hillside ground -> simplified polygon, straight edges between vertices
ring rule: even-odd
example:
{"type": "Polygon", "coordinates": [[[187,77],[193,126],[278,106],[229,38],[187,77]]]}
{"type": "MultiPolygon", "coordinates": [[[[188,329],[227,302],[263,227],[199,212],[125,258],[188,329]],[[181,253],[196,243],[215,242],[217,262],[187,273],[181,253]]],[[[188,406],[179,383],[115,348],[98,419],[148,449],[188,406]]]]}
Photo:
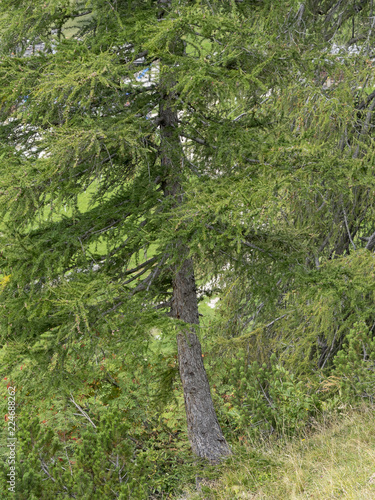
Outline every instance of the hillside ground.
{"type": "Polygon", "coordinates": [[[364,407],[355,409],[342,409],[342,414],[314,423],[311,429],[304,434],[291,440],[269,440],[259,443],[244,441],[236,447],[234,456],[223,467],[219,479],[197,478],[197,490],[188,492],[182,497],[191,500],[205,499],[210,500],[246,499],[251,500],[303,500],[307,499],[324,500],[344,499],[349,500],[373,500],[375,496],[375,429],[374,408],[364,407]]]}

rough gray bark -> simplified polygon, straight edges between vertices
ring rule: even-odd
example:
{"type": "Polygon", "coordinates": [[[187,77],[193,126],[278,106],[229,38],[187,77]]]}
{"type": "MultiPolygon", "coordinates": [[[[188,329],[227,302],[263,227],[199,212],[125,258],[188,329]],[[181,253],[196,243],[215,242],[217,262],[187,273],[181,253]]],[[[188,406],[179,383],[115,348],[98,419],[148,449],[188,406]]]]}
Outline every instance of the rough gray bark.
{"type": "MultiPolygon", "coordinates": [[[[201,345],[193,327],[181,330],[177,337],[179,369],[183,388],[186,414],[188,435],[193,452],[200,457],[206,458],[213,462],[217,462],[221,458],[232,454],[224,437],[216,416],[211,396],[209,384],[202,357],[201,345]]],[[[199,324],[199,319],[193,265],[191,259],[185,259],[180,269],[176,272],[173,284],[172,316],[191,324],[199,324]]]]}

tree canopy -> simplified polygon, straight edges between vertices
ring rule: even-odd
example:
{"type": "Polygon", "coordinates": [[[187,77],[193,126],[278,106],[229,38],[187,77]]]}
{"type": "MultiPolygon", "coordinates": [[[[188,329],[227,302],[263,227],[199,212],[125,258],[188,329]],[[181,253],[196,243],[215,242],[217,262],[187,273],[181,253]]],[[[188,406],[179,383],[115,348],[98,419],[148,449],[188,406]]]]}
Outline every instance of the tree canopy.
{"type": "MultiPolygon", "coordinates": [[[[214,462],[232,453],[224,437],[237,417],[220,409],[229,391],[237,400],[240,429],[247,416],[253,423],[258,417],[277,429],[276,393],[266,390],[267,377],[289,377],[288,369],[299,381],[338,377],[347,388],[347,356],[367,374],[373,360],[374,159],[372,131],[375,90],[372,73],[373,7],[372,1],[233,1],[94,0],[4,1],[0,5],[0,185],[1,359],[6,383],[16,385],[20,434],[39,436],[19,449],[20,499],[51,493],[79,498],[144,498],[164,491],[153,468],[163,443],[161,421],[173,421],[164,439],[180,445],[189,439],[194,454],[214,462]],[[221,298],[220,306],[210,315],[204,301],[213,295],[221,298]],[[254,409],[255,387],[259,381],[265,404],[254,409]],[[181,414],[182,392],[187,416],[187,437],[181,414]],[[236,385],[244,376],[238,364],[245,363],[248,382],[236,385]],[[202,361],[209,351],[208,370],[208,380],[202,361]],[[352,357],[364,350],[362,365],[352,357]],[[216,416],[207,380],[212,382],[216,416]],[[354,339],[356,330],[361,331],[361,343],[354,339]],[[69,468],[58,469],[60,459],[69,468]]],[[[314,395],[302,396],[298,385],[296,400],[319,407],[314,395]]],[[[355,392],[373,396],[368,386],[355,392]]],[[[174,468],[164,459],[162,469],[174,468]]]]}

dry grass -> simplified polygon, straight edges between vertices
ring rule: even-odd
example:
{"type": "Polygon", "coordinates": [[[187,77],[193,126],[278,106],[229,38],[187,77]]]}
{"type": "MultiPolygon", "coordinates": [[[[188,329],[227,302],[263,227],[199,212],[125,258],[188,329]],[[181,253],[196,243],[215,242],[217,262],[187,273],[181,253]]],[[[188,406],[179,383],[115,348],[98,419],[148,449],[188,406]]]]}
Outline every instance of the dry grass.
{"type": "Polygon", "coordinates": [[[247,445],[245,452],[240,452],[224,470],[221,479],[212,487],[206,488],[199,494],[195,493],[188,496],[191,500],[200,498],[220,500],[237,499],[266,500],[300,500],[305,499],[328,500],[340,499],[353,500],[375,500],[375,424],[374,411],[365,408],[360,411],[351,411],[326,423],[318,425],[312,434],[283,444],[265,444],[254,452],[254,446],[247,445]]]}

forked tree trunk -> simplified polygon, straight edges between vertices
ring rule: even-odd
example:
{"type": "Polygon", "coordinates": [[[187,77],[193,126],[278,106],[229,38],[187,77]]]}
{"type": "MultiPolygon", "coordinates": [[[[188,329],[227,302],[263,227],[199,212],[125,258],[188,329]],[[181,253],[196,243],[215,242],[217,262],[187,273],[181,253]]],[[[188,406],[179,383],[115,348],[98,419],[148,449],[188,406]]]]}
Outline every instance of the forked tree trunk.
{"type": "MultiPolygon", "coordinates": [[[[195,280],[192,260],[188,256],[189,248],[177,239],[176,244],[180,262],[174,268],[172,304],[171,311],[172,317],[182,320],[189,325],[182,327],[177,337],[179,370],[183,388],[187,422],[188,437],[194,453],[216,463],[220,458],[230,455],[231,451],[224,437],[216,416],[210,391],[209,383],[203,362],[200,342],[193,326],[199,324],[198,306],[195,280]]],[[[177,111],[173,109],[174,95],[170,90],[173,85],[173,81],[164,81],[162,85],[163,93],[159,111],[160,135],[160,156],[163,173],[162,185],[165,196],[173,198],[173,205],[177,207],[182,202],[183,196],[181,184],[182,173],[181,168],[182,150],[178,133],[177,111]]]]}

